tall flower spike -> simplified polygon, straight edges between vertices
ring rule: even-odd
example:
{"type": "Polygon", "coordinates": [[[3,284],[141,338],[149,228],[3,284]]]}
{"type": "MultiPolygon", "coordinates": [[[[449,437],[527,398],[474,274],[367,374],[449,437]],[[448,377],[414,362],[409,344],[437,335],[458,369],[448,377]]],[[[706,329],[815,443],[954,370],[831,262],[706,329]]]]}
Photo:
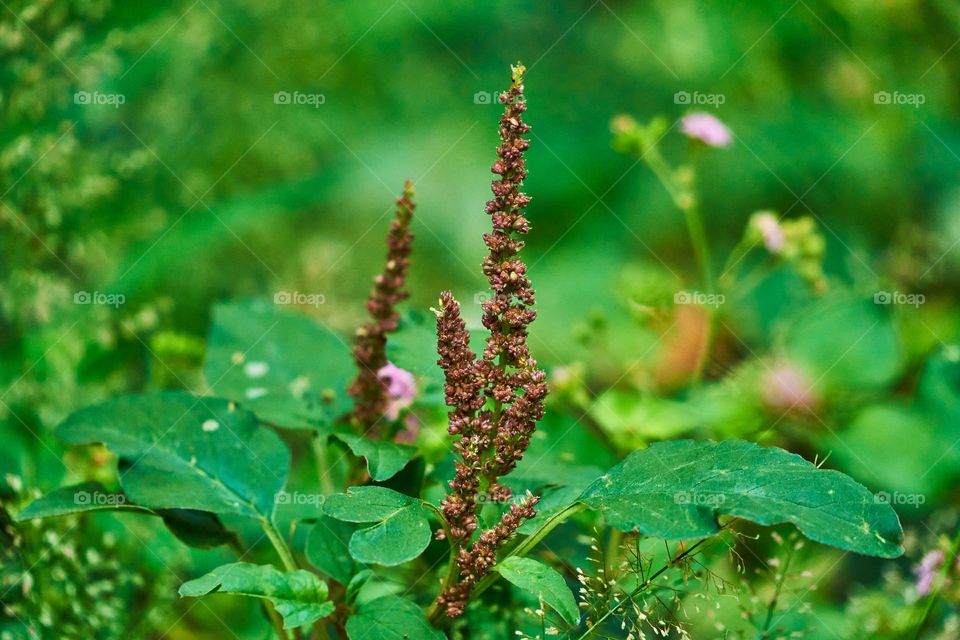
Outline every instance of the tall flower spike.
{"type": "Polygon", "coordinates": [[[396,202],[395,218],[387,238],[387,253],[384,271],[376,277],[366,305],[371,319],[357,330],[353,353],[359,372],[347,391],[354,400],[353,420],[363,432],[370,430],[386,414],[389,400],[387,382],[381,378],[380,371],[387,365],[386,348],[388,334],[397,328],[399,316],[395,309],[396,304],[408,297],[404,285],[409,267],[409,259],[413,237],[409,229],[415,207],[413,183],[407,180],[401,196],[396,202]]]}
{"type": "Polygon", "coordinates": [[[451,618],[462,614],[475,583],[490,571],[496,560],[496,551],[512,537],[525,519],[533,518],[538,498],[529,495],[512,505],[495,527],[482,531],[472,544],[478,506],[488,498],[499,503],[510,500],[511,492],[498,481],[514,468],[526,449],[537,422],[543,415],[546,392],[545,375],[531,356],[526,343],[528,325],[535,319],[533,291],[526,275],[526,265],[517,257],[524,244],[520,237],[531,228],[522,211],[531,199],[519,190],[526,175],[524,155],[530,142],[522,137],[530,129],[521,118],[527,106],[523,96],[523,65],[513,66],[512,87],[498,98],[505,108],[499,126],[501,143],[491,171],[500,177],[491,184],[494,198],[486,204],[486,212],[492,217],[493,231],[483,236],[489,252],[482,266],[494,295],[483,304],[483,325],[490,333],[480,360],[469,350],[469,338],[457,304],[450,293],[443,293],[437,325],[439,362],[446,375],[446,403],[452,407],[448,431],[456,438],[455,447],[460,459],[442,507],[455,553],[458,579],[446,585],[436,602],[451,618]]]}

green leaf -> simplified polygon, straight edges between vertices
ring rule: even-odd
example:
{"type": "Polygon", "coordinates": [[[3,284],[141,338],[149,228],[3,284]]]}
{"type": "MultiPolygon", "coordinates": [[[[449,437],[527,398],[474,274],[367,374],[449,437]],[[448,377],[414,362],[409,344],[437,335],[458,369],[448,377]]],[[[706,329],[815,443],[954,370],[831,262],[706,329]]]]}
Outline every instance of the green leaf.
{"type": "Polygon", "coordinates": [[[122,492],[111,492],[98,482],[87,482],[58,488],[38,498],[17,514],[16,521],[23,521],[38,518],[56,517],[83,512],[98,511],[131,511],[150,512],[141,506],[133,504],[122,492]]]}
{"type": "Polygon", "coordinates": [[[154,510],[135,504],[122,492],[111,492],[98,482],[87,482],[76,485],[61,487],[37,499],[17,514],[16,521],[24,521],[37,518],[58,517],[82,512],[103,511],[133,511],[161,517],[168,529],[181,541],[194,548],[209,549],[230,542],[232,535],[214,514],[202,511],[184,509],[154,510]]]}
{"type": "Polygon", "coordinates": [[[125,494],[136,504],[152,509],[194,509],[219,514],[233,514],[264,519],[274,513],[274,495],[282,489],[288,472],[289,454],[282,440],[271,430],[261,427],[253,414],[226,400],[206,397],[196,397],[184,392],[166,392],[148,395],[123,397],[84,409],[72,415],[55,430],[56,435],[72,444],[103,443],[120,458],[120,482],[125,494]]]}
{"type": "Polygon", "coordinates": [[[271,566],[246,563],[233,563],[218,567],[204,576],[184,583],[179,590],[181,597],[199,597],[215,592],[264,598],[270,601],[283,619],[285,629],[307,626],[333,612],[335,605],[327,600],[328,590],[326,583],[317,576],[305,570],[282,572],[271,566]]]}
{"type": "Polygon", "coordinates": [[[359,529],[350,537],[349,548],[350,554],[361,563],[374,563],[390,566],[398,565],[417,557],[428,547],[432,534],[427,517],[428,512],[418,500],[382,487],[366,486],[349,488],[346,493],[329,496],[324,504],[323,509],[328,516],[341,521],[360,523],[376,523],[371,526],[359,529]]]}
{"type": "Polygon", "coordinates": [[[717,519],[720,515],[729,515],[767,525],[789,522],[814,541],[863,554],[897,558],[902,552],[902,531],[896,514],[890,506],[877,498],[864,487],[842,473],[820,469],[798,456],[776,448],[761,447],[753,443],[733,440],[723,442],[679,440],[660,443],[633,453],[586,489],[580,499],[589,506],[603,510],[610,525],[625,531],[636,529],[647,535],[669,539],[683,539],[710,536],[719,530],[717,519]]]}
{"type": "Polygon", "coordinates": [[[349,618],[346,625],[347,634],[350,640],[445,640],[445,634],[431,627],[419,607],[411,601],[391,595],[361,604],[354,615],[349,618]]]}
{"type": "Polygon", "coordinates": [[[884,387],[896,378],[903,366],[903,348],[890,317],[889,307],[875,304],[873,300],[831,298],[805,310],[799,320],[789,329],[785,346],[790,358],[816,373],[817,389],[872,389],[884,387]]]}
{"type": "Polygon", "coordinates": [[[570,625],[579,625],[580,617],[579,610],[573,594],[561,575],[551,567],[532,559],[512,555],[493,567],[501,576],[514,585],[530,593],[558,612],[570,625]]]}
{"type": "Polygon", "coordinates": [[[366,459],[369,472],[374,481],[381,482],[387,480],[403,469],[410,460],[416,453],[416,447],[395,443],[390,441],[374,440],[353,434],[345,433],[333,433],[334,436],[346,444],[355,455],[366,459]]]}
{"type": "Polygon", "coordinates": [[[303,314],[282,310],[282,306],[262,301],[244,301],[214,306],[208,353],[204,371],[208,383],[215,394],[235,401],[255,412],[264,421],[286,428],[314,428],[349,411],[352,405],[346,389],[355,372],[350,342],[303,314]]]}
{"type": "Polygon", "coordinates": [[[356,564],[348,554],[348,542],[354,530],[353,526],[347,523],[324,516],[320,516],[308,535],[305,548],[305,554],[308,561],[325,574],[340,583],[346,585],[356,572],[356,564]]]}
{"type": "Polygon", "coordinates": [[[226,529],[218,517],[211,513],[202,511],[183,509],[172,509],[158,511],[168,529],[182,542],[193,548],[204,549],[211,549],[229,543],[235,539],[235,534],[226,529]]]}

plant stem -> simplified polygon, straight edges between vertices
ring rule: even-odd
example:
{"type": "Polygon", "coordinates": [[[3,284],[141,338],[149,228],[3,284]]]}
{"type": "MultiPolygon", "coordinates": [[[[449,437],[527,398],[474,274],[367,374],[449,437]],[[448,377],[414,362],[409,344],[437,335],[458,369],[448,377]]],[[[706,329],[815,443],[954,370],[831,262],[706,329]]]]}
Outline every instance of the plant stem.
{"type": "Polygon", "coordinates": [[[314,455],[318,477],[322,492],[326,495],[332,495],[335,491],[330,474],[331,471],[328,465],[327,444],[326,435],[316,431],[311,435],[311,443],[314,455]]]}
{"type": "Polygon", "coordinates": [[[288,640],[289,636],[283,626],[282,619],[276,611],[273,606],[265,603],[264,608],[277,635],[280,640],[288,640]]]}
{"type": "Polygon", "coordinates": [[[276,528],[272,521],[264,518],[260,522],[263,530],[279,556],[284,567],[288,571],[294,571],[299,568],[289,547],[280,533],[276,528]]]}
{"type": "MultiPolygon", "coordinates": [[[[675,205],[683,213],[692,247],[700,273],[701,283],[707,294],[714,294],[718,291],[712,263],[712,256],[695,193],[692,188],[686,188],[680,184],[669,166],[656,148],[652,148],[642,157],[646,162],[670,196],[675,205]]],[[[699,383],[703,376],[712,346],[717,316],[716,307],[706,306],[707,322],[703,343],[693,373],[693,383],[699,383]]]]}
{"type": "Polygon", "coordinates": [[[954,539],[949,555],[944,558],[943,564],[938,575],[938,579],[933,590],[927,597],[922,613],[915,629],[914,640],[919,640],[922,632],[933,609],[933,607],[946,581],[948,573],[955,562],[960,552],[960,532],[959,530],[954,539]]]}
{"type": "MultiPolygon", "coordinates": [[[[505,558],[517,556],[522,557],[528,553],[554,529],[575,513],[585,509],[587,505],[577,502],[550,517],[536,532],[525,538],[507,554],[505,558]]],[[[478,582],[473,594],[478,595],[488,588],[499,577],[499,573],[493,572],[488,574],[478,582]]]]}
{"type": "Polygon", "coordinates": [[[776,582],[774,593],[768,606],[764,623],[758,636],[758,640],[766,640],[769,636],[769,631],[777,605],[779,602],[782,590],[787,578],[787,574],[795,551],[795,547],[792,543],[780,575],[776,582]]]}
{"type": "MultiPolygon", "coordinates": [[[[586,508],[584,504],[579,502],[570,505],[544,522],[538,530],[523,540],[504,557],[524,556],[555,528],[561,524],[572,515],[586,508]]],[[[479,581],[472,592],[472,596],[477,596],[491,586],[500,574],[496,572],[490,572],[479,581]]],[[[441,593],[456,576],[455,547],[451,545],[450,569],[441,589],[441,593]]],[[[434,602],[427,614],[428,621],[435,626],[442,612],[434,602]]],[[[438,517],[446,529],[446,524],[441,513],[438,517]]],[[[433,512],[439,513],[435,507],[427,505],[433,512]]]]}
{"type": "MultiPolygon", "coordinates": [[[[456,556],[459,546],[455,544],[449,530],[449,524],[442,511],[431,503],[425,502],[424,504],[434,515],[440,524],[449,543],[450,550],[448,568],[447,573],[441,585],[440,593],[443,593],[453,582],[456,578],[458,569],[456,562],[456,556]]],[[[427,613],[427,618],[430,623],[435,624],[439,617],[440,613],[440,609],[435,600],[431,605],[427,613]]]]}
{"type": "Polygon", "coordinates": [[[703,538],[690,547],[673,559],[668,559],[667,563],[657,571],[651,575],[627,595],[625,599],[617,604],[606,612],[589,628],[580,636],[576,640],[586,640],[595,630],[599,630],[601,624],[618,610],[626,602],[631,601],[644,590],[650,586],[658,577],[674,566],[680,561],[692,554],[691,553],[711,538],[703,538]]]}

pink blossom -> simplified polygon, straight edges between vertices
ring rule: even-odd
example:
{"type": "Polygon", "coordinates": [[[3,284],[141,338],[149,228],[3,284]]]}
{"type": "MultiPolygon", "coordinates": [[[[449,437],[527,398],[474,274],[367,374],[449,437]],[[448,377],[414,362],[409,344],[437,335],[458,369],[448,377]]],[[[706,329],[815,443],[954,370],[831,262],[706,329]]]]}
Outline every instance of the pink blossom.
{"type": "Polygon", "coordinates": [[[684,134],[693,139],[698,140],[709,146],[720,148],[730,146],[733,140],[731,130],[715,116],[705,113],[698,112],[685,115],[681,121],[681,127],[684,134]]]}
{"type": "Polygon", "coordinates": [[[387,386],[388,401],[385,414],[390,420],[397,420],[401,410],[411,405],[416,395],[417,391],[414,377],[410,372],[398,367],[389,361],[385,366],[378,370],[377,375],[387,386]]]}
{"type": "Polygon", "coordinates": [[[792,363],[786,362],[777,365],[766,373],[761,383],[761,394],[766,405],[771,409],[778,412],[788,412],[793,410],[808,411],[814,411],[819,403],[819,399],[808,376],[792,363]]]}
{"type": "Polygon", "coordinates": [[[785,241],[784,232],[777,218],[774,214],[767,212],[756,214],[753,221],[755,226],[762,236],[764,245],[770,253],[777,254],[782,251],[785,241]]]}
{"type": "Polygon", "coordinates": [[[921,560],[920,564],[915,567],[914,572],[917,577],[916,588],[918,596],[922,597],[927,595],[931,592],[934,580],[945,559],[945,555],[943,551],[939,550],[933,550],[926,553],[921,560]]]}

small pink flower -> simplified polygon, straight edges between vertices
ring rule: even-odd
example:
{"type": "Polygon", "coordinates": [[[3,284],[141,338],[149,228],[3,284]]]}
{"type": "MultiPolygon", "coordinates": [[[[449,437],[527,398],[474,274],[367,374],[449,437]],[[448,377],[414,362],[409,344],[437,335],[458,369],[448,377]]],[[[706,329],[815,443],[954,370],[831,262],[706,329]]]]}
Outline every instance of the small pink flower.
{"type": "Polygon", "coordinates": [[[396,366],[389,362],[377,372],[380,379],[386,383],[389,397],[385,415],[391,420],[397,420],[401,410],[411,405],[416,395],[417,391],[414,376],[409,372],[396,366]]]}
{"type": "Polygon", "coordinates": [[[754,218],[754,224],[762,236],[764,245],[769,252],[776,255],[782,251],[785,241],[784,232],[776,216],[771,213],[764,212],[757,214],[754,218]]]}
{"type": "Polygon", "coordinates": [[[814,412],[819,403],[819,399],[808,376],[800,369],[791,363],[787,362],[777,365],[766,373],[761,383],[761,391],[762,397],[767,407],[777,412],[802,411],[814,412]]]}
{"type": "Polygon", "coordinates": [[[946,556],[942,550],[933,550],[926,553],[921,560],[920,564],[915,567],[914,572],[917,577],[916,588],[918,596],[923,597],[927,595],[931,592],[934,580],[937,574],[942,566],[946,556]]]}
{"type": "Polygon", "coordinates": [[[732,143],[733,139],[731,130],[715,116],[705,113],[698,112],[685,115],[681,121],[682,132],[689,137],[700,141],[709,146],[720,148],[727,147],[732,143]]]}

